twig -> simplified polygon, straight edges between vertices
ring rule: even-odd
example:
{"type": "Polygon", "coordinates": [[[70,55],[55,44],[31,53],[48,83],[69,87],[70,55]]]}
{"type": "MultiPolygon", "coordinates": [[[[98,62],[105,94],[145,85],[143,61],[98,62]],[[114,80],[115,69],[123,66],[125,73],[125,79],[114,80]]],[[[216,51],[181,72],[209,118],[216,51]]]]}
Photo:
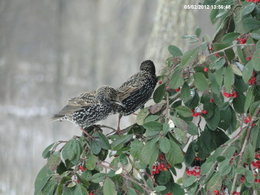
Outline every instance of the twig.
{"type": "Polygon", "coordinates": [[[232,45],[223,49],[217,51],[209,54],[208,56],[214,55],[219,53],[224,52],[224,51],[234,47],[241,46],[254,46],[257,44],[236,44],[232,45]]]}
{"type": "MultiPolygon", "coordinates": [[[[245,150],[247,144],[249,140],[251,131],[251,128],[247,128],[247,132],[244,143],[243,144],[242,148],[239,154],[240,158],[239,156],[238,164],[238,167],[241,165],[243,154],[245,150]]],[[[236,173],[233,180],[231,191],[232,192],[235,190],[236,182],[238,174],[236,173]]]]}

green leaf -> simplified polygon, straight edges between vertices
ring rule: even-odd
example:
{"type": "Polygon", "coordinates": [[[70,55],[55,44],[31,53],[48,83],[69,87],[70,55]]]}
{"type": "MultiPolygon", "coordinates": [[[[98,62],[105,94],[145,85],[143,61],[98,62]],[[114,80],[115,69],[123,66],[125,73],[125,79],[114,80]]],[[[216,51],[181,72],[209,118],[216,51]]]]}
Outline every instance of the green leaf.
{"type": "Polygon", "coordinates": [[[127,195],[137,195],[134,189],[129,187],[128,186],[128,191],[127,195]]]}
{"type": "Polygon", "coordinates": [[[244,113],[244,109],[245,101],[246,98],[243,93],[238,93],[238,97],[233,99],[233,103],[232,101],[235,111],[236,109],[236,112],[240,113],[244,113]]]}
{"type": "Polygon", "coordinates": [[[243,162],[245,162],[249,164],[255,159],[255,149],[252,145],[251,143],[250,143],[246,146],[245,151],[243,155],[243,162]]]}
{"type": "Polygon", "coordinates": [[[42,189],[43,190],[41,190],[44,195],[47,194],[54,194],[55,191],[57,187],[57,182],[54,177],[51,177],[46,184],[42,189]]]}
{"type": "Polygon", "coordinates": [[[189,65],[191,62],[197,58],[199,50],[198,46],[197,48],[195,48],[191,50],[188,50],[187,53],[186,51],[182,57],[181,62],[182,67],[185,66],[189,65]]]}
{"type": "Polygon", "coordinates": [[[144,121],[145,124],[149,122],[155,121],[159,119],[161,117],[158,115],[149,115],[144,121]]]}
{"type": "Polygon", "coordinates": [[[183,85],[184,81],[183,77],[182,76],[182,70],[178,69],[177,70],[176,69],[172,75],[171,82],[170,80],[169,86],[173,89],[179,88],[179,87],[183,85]]]}
{"type": "Polygon", "coordinates": [[[169,151],[166,155],[166,158],[167,160],[172,166],[183,162],[184,160],[184,155],[179,145],[177,144],[172,140],[170,140],[170,142],[171,146],[169,151]]]}
{"type": "Polygon", "coordinates": [[[153,94],[153,98],[155,103],[159,103],[163,98],[165,94],[165,84],[163,84],[158,87],[156,89],[153,94]]]}
{"type": "Polygon", "coordinates": [[[103,194],[106,195],[115,195],[117,194],[114,182],[109,178],[107,177],[105,180],[103,188],[103,194]]]}
{"type": "Polygon", "coordinates": [[[194,176],[190,176],[186,178],[183,180],[183,186],[186,188],[190,186],[194,183],[196,182],[197,178],[194,176]]]}
{"type": "Polygon", "coordinates": [[[181,50],[176,46],[174,45],[170,45],[168,48],[169,53],[174,57],[181,56],[183,55],[181,50]]]}
{"type": "Polygon", "coordinates": [[[123,135],[117,136],[115,140],[113,141],[111,145],[113,149],[114,148],[118,147],[118,146],[126,143],[130,141],[133,137],[133,135],[131,134],[127,134],[129,135],[123,135]]]}
{"type": "Polygon", "coordinates": [[[49,169],[52,169],[50,170],[55,171],[61,162],[60,153],[58,152],[56,152],[52,154],[48,159],[47,165],[49,169]]]}
{"type": "Polygon", "coordinates": [[[225,68],[224,71],[224,86],[226,91],[230,91],[232,87],[232,86],[234,83],[234,74],[232,68],[229,66],[225,68]]]}
{"type": "Polygon", "coordinates": [[[51,152],[50,151],[56,143],[53,143],[51,144],[47,147],[45,149],[42,153],[42,157],[45,159],[49,157],[51,152]]]}
{"type": "Polygon", "coordinates": [[[89,181],[96,183],[98,183],[102,182],[105,178],[106,175],[103,173],[97,173],[95,174],[89,178],[89,181]]]}
{"type": "Polygon", "coordinates": [[[143,125],[144,121],[145,118],[149,115],[149,111],[148,108],[143,108],[145,109],[141,109],[137,115],[136,123],[139,125],[143,125]]]}
{"type": "Polygon", "coordinates": [[[39,172],[35,180],[34,186],[35,188],[35,190],[34,194],[36,195],[41,194],[41,191],[51,177],[53,173],[47,166],[44,166],[39,172]]]}
{"type": "Polygon", "coordinates": [[[94,154],[99,154],[101,150],[101,147],[98,141],[94,140],[91,140],[89,144],[91,152],[94,154]]]}
{"type": "Polygon", "coordinates": [[[253,184],[254,182],[254,176],[251,170],[246,170],[245,174],[245,178],[246,180],[249,184],[253,184]]]}
{"type": "Polygon", "coordinates": [[[251,3],[247,5],[242,9],[242,16],[244,16],[250,14],[252,11],[253,13],[254,8],[255,10],[256,4],[255,3],[251,3]]]}
{"type": "Polygon", "coordinates": [[[96,166],[96,164],[98,160],[98,158],[94,155],[89,155],[87,158],[86,163],[87,164],[85,164],[87,169],[89,170],[93,170],[96,166]]]}
{"type": "Polygon", "coordinates": [[[153,131],[161,131],[162,129],[162,124],[158,122],[154,121],[150,121],[152,122],[148,122],[143,125],[143,126],[146,130],[153,131]]]}
{"type": "Polygon", "coordinates": [[[230,162],[230,159],[227,159],[223,161],[219,164],[219,168],[220,174],[221,176],[225,176],[226,175],[230,173],[228,172],[230,172],[232,167],[231,166],[229,162],[230,162]]]}
{"type": "Polygon", "coordinates": [[[65,144],[63,149],[62,152],[62,156],[64,160],[68,160],[74,164],[74,165],[78,163],[78,161],[80,158],[80,157],[82,150],[80,143],[77,139],[73,139],[71,140],[65,144]]]}
{"type": "Polygon", "coordinates": [[[209,85],[208,87],[208,81],[204,75],[203,73],[199,72],[198,72],[194,74],[195,85],[200,91],[204,91],[204,90],[208,89],[209,85]]]}
{"type": "Polygon", "coordinates": [[[156,160],[158,156],[159,152],[159,150],[157,146],[156,145],[157,140],[156,142],[156,140],[152,140],[148,142],[144,145],[144,146],[141,151],[141,160],[147,165],[152,165],[156,160]]]}
{"type": "Polygon", "coordinates": [[[188,117],[192,116],[192,112],[188,107],[184,106],[179,106],[175,108],[178,114],[179,114],[184,117],[188,117]]]}
{"type": "Polygon", "coordinates": [[[253,71],[253,65],[252,60],[248,62],[244,68],[242,73],[242,77],[245,83],[247,83],[251,76],[253,71]]]}
{"type": "Polygon", "coordinates": [[[246,113],[251,104],[254,100],[253,89],[251,86],[248,90],[248,92],[247,92],[244,106],[244,110],[246,113]]]}
{"type": "Polygon", "coordinates": [[[180,96],[183,101],[186,102],[192,99],[191,92],[189,87],[187,83],[185,82],[183,86],[182,87],[180,96]]]}
{"type": "Polygon", "coordinates": [[[164,153],[168,153],[170,149],[171,146],[170,143],[169,139],[165,137],[161,137],[159,140],[159,146],[160,150],[164,153]]]}
{"type": "Polygon", "coordinates": [[[260,71],[260,41],[258,41],[256,45],[256,51],[254,53],[252,60],[251,60],[253,64],[254,68],[256,71],[260,71]]]}
{"type": "Polygon", "coordinates": [[[159,192],[163,191],[167,188],[165,186],[158,186],[153,189],[157,192],[159,192]]]}
{"type": "Polygon", "coordinates": [[[94,138],[95,136],[99,137],[98,141],[100,144],[101,148],[105,149],[106,150],[110,149],[111,148],[108,140],[106,136],[100,132],[98,132],[96,133],[93,134],[94,138]]]}
{"type": "Polygon", "coordinates": [[[197,27],[196,26],[195,33],[197,37],[200,37],[201,33],[201,28],[197,27]]]}
{"type": "Polygon", "coordinates": [[[235,39],[239,37],[241,35],[239,33],[231,32],[226,34],[225,34],[222,39],[222,41],[228,43],[232,43],[235,39]]]}
{"type": "Polygon", "coordinates": [[[132,156],[136,159],[140,158],[141,151],[143,147],[143,143],[137,140],[133,140],[135,141],[131,142],[130,148],[130,152],[132,156]]]}
{"type": "Polygon", "coordinates": [[[156,181],[157,181],[159,185],[165,185],[166,184],[171,180],[172,176],[170,172],[168,171],[161,171],[159,175],[157,176],[156,181]]]}
{"type": "Polygon", "coordinates": [[[222,181],[221,178],[220,173],[216,172],[211,178],[208,182],[207,184],[207,188],[208,190],[213,192],[215,190],[220,190],[221,188],[222,181]]]}

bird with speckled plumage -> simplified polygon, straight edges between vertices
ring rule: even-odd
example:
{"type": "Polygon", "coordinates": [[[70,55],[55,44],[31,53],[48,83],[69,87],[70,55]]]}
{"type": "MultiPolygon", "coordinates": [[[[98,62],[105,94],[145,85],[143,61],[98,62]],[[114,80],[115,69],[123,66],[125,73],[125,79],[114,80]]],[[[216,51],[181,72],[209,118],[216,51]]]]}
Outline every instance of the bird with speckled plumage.
{"type": "Polygon", "coordinates": [[[119,112],[118,131],[120,128],[120,120],[122,116],[126,116],[131,114],[140,108],[144,106],[144,105],[149,99],[153,93],[155,87],[157,82],[156,73],[155,67],[153,62],[150,60],[146,60],[141,63],[139,72],[133,75],[117,89],[119,91],[118,98],[122,103],[123,107],[119,105],[117,112],[119,112]]]}
{"type": "Polygon", "coordinates": [[[83,129],[93,125],[99,121],[106,119],[108,115],[114,113],[115,107],[120,107],[119,105],[117,92],[114,88],[107,86],[103,86],[95,91],[91,91],[83,93],[80,96],[70,99],[65,107],[58,113],[53,116],[53,120],[67,120],[74,123],[78,125],[83,129]]]}

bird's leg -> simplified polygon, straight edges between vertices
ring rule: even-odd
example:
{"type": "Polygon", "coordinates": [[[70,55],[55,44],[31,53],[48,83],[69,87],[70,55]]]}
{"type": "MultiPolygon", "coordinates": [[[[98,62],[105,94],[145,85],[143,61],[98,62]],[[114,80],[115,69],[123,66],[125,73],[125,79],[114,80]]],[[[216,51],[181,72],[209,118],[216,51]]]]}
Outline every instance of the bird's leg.
{"type": "Polygon", "coordinates": [[[120,127],[120,123],[122,115],[120,114],[119,113],[118,124],[117,128],[116,133],[119,134],[121,130],[120,127]]]}

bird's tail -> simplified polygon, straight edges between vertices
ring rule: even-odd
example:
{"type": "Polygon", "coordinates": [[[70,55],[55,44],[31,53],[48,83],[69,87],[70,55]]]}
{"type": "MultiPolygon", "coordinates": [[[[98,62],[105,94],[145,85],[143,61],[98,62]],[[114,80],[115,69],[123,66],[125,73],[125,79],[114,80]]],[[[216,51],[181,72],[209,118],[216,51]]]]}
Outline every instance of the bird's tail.
{"type": "Polygon", "coordinates": [[[62,120],[64,117],[64,115],[56,114],[52,116],[51,119],[54,120],[62,120]]]}

